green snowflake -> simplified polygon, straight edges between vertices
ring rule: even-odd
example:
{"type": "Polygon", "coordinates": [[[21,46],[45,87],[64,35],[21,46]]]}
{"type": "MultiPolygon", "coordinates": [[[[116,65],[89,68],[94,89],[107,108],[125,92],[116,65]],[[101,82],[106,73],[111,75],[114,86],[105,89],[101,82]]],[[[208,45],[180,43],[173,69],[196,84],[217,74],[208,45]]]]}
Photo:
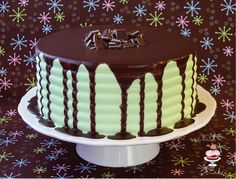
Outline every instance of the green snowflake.
{"type": "Polygon", "coordinates": [[[23,84],[26,86],[27,86],[29,87],[25,90],[27,91],[32,88],[36,86],[35,78],[33,76],[32,80],[28,78],[27,79],[28,83],[23,84]]]}
{"type": "Polygon", "coordinates": [[[201,139],[199,138],[190,138],[190,141],[194,143],[201,143],[201,139]]]}
{"type": "Polygon", "coordinates": [[[28,14],[24,13],[25,11],[25,9],[20,10],[19,6],[17,9],[17,12],[14,8],[13,10],[13,14],[10,14],[9,17],[13,17],[13,18],[12,22],[13,21],[17,20],[15,21],[20,22],[20,20],[24,21],[24,20],[23,16],[24,17],[28,14]]]}
{"type": "Polygon", "coordinates": [[[228,28],[225,26],[224,25],[222,29],[222,27],[217,28],[219,29],[219,31],[214,33],[218,35],[219,35],[218,39],[222,39],[224,43],[226,40],[231,41],[230,35],[231,37],[233,34],[229,32],[231,29],[232,28],[228,28]]]}
{"type": "Polygon", "coordinates": [[[38,147],[34,149],[34,152],[38,154],[41,153],[43,153],[47,150],[43,147],[38,147]]]}
{"type": "Polygon", "coordinates": [[[35,134],[31,133],[33,134],[28,134],[27,133],[26,138],[32,140],[30,139],[35,139],[39,136],[36,134],[35,134]]]}
{"type": "Polygon", "coordinates": [[[4,56],[5,54],[5,49],[4,48],[0,46],[0,56],[4,56]]]}
{"type": "Polygon", "coordinates": [[[9,159],[10,158],[15,157],[11,154],[13,153],[9,153],[3,152],[4,153],[0,153],[0,162],[2,162],[4,160],[8,161],[9,159]]]}
{"type": "Polygon", "coordinates": [[[179,157],[178,159],[178,157],[174,157],[174,159],[172,160],[174,163],[174,165],[182,164],[180,165],[183,167],[186,165],[191,165],[189,164],[194,161],[189,160],[189,158],[187,158],[183,159],[183,157],[179,157]]]}
{"type": "Polygon", "coordinates": [[[236,134],[236,130],[232,128],[226,128],[223,130],[221,131],[227,134],[225,135],[230,135],[235,136],[236,134]]]}
{"type": "Polygon", "coordinates": [[[201,16],[195,16],[193,20],[194,25],[196,25],[200,26],[203,22],[203,20],[201,16]]]}
{"type": "Polygon", "coordinates": [[[41,166],[40,167],[36,167],[33,169],[33,173],[42,174],[40,173],[45,173],[47,170],[48,169],[41,166]]]}
{"type": "Polygon", "coordinates": [[[128,0],[119,0],[119,2],[123,4],[126,4],[130,1],[128,0]]]}
{"type": "Polygon", "coordinates": [[[235,179],[236,177],[236,173],[232,173],[230,172],[226,173],[225,171],[224,176],[226,178],[235,179]]]}
{"type": "Polygon", "coordinates": [[[107,179],[116,177],[115,176],[115,174],[110,172],[104,172],[101,177],[107,179]]]}
{"type": "Polygon", "coordinates": [[[150,17],[151,18],[145,19],[149,22],[150,20],[150,27],[151,25],[152,27],[153,23],[156,28],[158,24],[161,25],[162,25],[162,22],[160,21],[164,20],[164,17],[160,17],[162,16],[162,12],[158,14],[157,15],[157,11],[154,11],[154,13],[149,13],[150,17]]]}
{"type": "Polygon", "coordinates": [[[10,118],[3,116],[4,117],[0,117],[0,124],[7,123],[9,122],[10,118]]]}
{"type": "Polygon", "coordinates": [[[203,74],[199,74],[198,78],[197,76],[198,82],[200,82],[202,85],[202,83],[206,83],[206,82],[208,79],[207,75],[203,74]]]}
{"type": "Polygon", "coordinates": [[[63,12],[60,12],[56,13],[56,14],[54,18],[56,19],[56,21],[60,22],[64,21],[65,17],[64,13],[63,12]]]}
{"type": "Polygon", "coordinates": [[[89,24],[86,22],[84,23],[80,23],[80,27],[84,28],[87,27],[91,27],[92,25],[93,24],[89,24]]]}

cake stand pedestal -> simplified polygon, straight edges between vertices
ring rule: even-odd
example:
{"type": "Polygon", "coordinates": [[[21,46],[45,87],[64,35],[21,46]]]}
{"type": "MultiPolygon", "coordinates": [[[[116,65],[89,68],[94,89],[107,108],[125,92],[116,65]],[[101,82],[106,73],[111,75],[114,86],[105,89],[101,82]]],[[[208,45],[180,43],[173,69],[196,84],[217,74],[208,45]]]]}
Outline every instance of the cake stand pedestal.
{"type": "Polygon", "coordinates": [[[137,137],[133,139],[127,140],[112,140],[107,138],[99,139],[93,139],[81,137],[73,136],[63,133],[57,131],[53,128],[46,127],[39,123],[37,117],[28,110],[27,107],[31,98],[33,98],[36,94],[36,87],[33,88],[26,93],[22,98],[20,102],[18,107],[18,111],[24,121],[31,127],[38,132],[48,136],[56,138],[64,141],[71,142],[77,144],[76,147],[77,154],[82,158],[92,163],[103,166],[114,167],[122,167],[133,166],[141,164],[149,161],[156,157],[160,150],[159,144],[186,135],[203,127],[210,121],[215,112],[216,106],[216,102],[209,92],[204,89],[198,85],[198,93],[199,101],[206,105],[206,109],[202,112],[198,114],[194,118],[195,122],[189,126],[180,129],[176,129],[171,133],[164,135],[160,136],[148,137],[137,137]]]}

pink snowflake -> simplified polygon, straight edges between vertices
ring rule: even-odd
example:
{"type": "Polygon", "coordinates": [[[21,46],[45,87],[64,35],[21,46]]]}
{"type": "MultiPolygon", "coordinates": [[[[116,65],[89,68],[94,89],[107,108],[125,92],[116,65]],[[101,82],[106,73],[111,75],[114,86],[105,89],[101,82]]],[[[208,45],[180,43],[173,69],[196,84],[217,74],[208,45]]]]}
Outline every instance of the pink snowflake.
{"type": "Polygon", "coordinates": [[[66,171],[70,169],[70,165],[61,164],[63,165],[56,164],[58,165],[54,166],[53,167],[53,171],[57,171],[59,173],[62,171],[66,172],[66,171]]]}
{"type": "Polygon", "coordinates": [[[232,56],[232,55],[234,52],[232,47],[228,46],[227,46],[224,48],[223,49],[224,52],[223,53],[227,56],[232,56]]]}
{"type": "Polygon", "coordinates": [[[16,55],[16,53],[14,53],[13,56],[8,56],[10,57],[6,60],[9,62],[9,65],[13,64],[15,67],[17,64],[21,64],[21,59],[19,55],[16,55]]]}
{"type": "Polygon", "coordinates": [[[229,99],[226,99],[226,102],[224,99],[220,102],[221,106],[221,107],[225,107],[227,112],[228,110],[233,108],[234,104],[234,101],[229,101],[229,99]]]}
{"type": "Polygon", "coordinates": [[[219,76],[214,75],[214,79],[211,80],[214,82],[213,85],[217,85],[218,88],[220,85],[223,86],[223,83],[227,81],[223,79],[225,78],[219,74],[217,75],[219,76]]]}
{"type": "Polygon", "coordinates": [[[158,1],[157,3],[156,1],[156,5],[155,8],[159,11],[160,11],[164,10],[166,5],[164,1],[158,1]]]}
{"type": "Polygon", "coordinates": [[[185,16],[186,17],[181,16],[177,18],[176,25],[177,23],[179,28],[181,25],[181,28],[185,28],[185,25],[187,28],[189,21],[186,19],[189,17],[185,16]]]}
{"type": "Polygon", "coordinates": [[[9,132],[9,136],[14,137],[12,138],[16,138],[18,136],[22,136],[23,135],[23,131],[16,131],[18,130],[14,131],[15,132],[11,131],[9,132]]]}
{"type": "Polygon", "coordinates": [[[112,9],[116,6],[115,5],[114,3],[116,2],[109,0],[104,0],[104,2],[102,4],[103,8],[102,6],[102,9],[106,9],[106,11],[110,11],[109,10],[113,11],[115,9],[112,9]]]}
{"type": "Polygon", "coordinates": [[[31,49],[32,49],[37,45],[38,41],[35,37],[34,39],[29,41],[30,42],[29,45],[31,49]]]}
{"type": "Polygon", "coordinates": [[[60,155],[65,155],[63,154],[68,153],[67,150],[62,148],[58,149],[55,148],[52,152],[51,150],[51,153],[57,156],[60,155]]]}
{"type": "Polygon", "coordinates": [[[232,160],[236,161],[236,152],[232,153],[230,152],[229,151],[227,157],[230,159],[234,159],[232,160]]]}
{"type": "Polygon", "coordinates": [[[50,23],[51,16],[50,18],[49,14],[51,13],[47,13],[47,14],[44,12],[39,15],[41,16],[37,18],[41,21],[39,22],[42,23],[45,25],[48,23],[50,23]]]}
{"type": "Polygon", "coordinates": [[[28,4],[29,0],[21,0],[17,3],[22,7],[28,6],[28,4]]]}
{"type": "Polygon", "coordinates": [[[8,117],[11,117],[16,115],[17,113],[18,112],[14,109],[11,109],[7,111],[6,114],[8,117]]]}
{"type": "Polygon", "coordinates": [[[6,90],[8,89],[6,88],[10,88],[12,84],[12,83],[9,82],[12,80],[8,79],[8,81],[5,76],[3,79],[0,79],[0,91],[3,87],[5,91],[6,90]]]}
{"type": "Polygon", "coordinates": [[[177,175],[178,176],[183,175],[185,171],[180,169],[172,169],[171,171],[171,175],[172,173],[175,177],[177,175]]]}

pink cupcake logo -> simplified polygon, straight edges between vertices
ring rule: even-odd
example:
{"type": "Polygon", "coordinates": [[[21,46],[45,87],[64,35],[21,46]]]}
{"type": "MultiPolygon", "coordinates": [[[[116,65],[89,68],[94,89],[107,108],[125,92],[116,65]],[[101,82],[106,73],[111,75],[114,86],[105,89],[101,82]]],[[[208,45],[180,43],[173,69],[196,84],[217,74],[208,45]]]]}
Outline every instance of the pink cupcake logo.
{"type": "Polygon", "coordinates": [[[215,167],[217,166],[216,161],[217,163],[220,159],[221,161],[220,152],[221,151],[217,150],[217,148],[216,144],[213,144],[213,142],[210,146],[209,144],[206,146],[210,148],[210,150],[207,150],[205,153],[206,156],[204,158],[205,161],[209,162],[208,166],[211,167],[215,167]]]}

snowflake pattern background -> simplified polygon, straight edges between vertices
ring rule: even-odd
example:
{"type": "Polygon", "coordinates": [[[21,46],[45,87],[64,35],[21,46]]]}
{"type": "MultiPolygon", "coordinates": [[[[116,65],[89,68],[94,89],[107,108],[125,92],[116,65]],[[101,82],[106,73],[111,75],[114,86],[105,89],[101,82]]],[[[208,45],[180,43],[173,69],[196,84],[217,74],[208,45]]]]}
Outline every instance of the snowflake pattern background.
{"type": "Polygon", "coordinates": [[[183,1],[173,0],[134,0],[75,0],[71,1],[61,0],[0,0],[0,112],[0,177],[29,177],[33,178],[37,177],[82,178],[114,178],[118,177],[145,178],[149,177],[160,178],[182,177],[187,178],[195,177],[228,178],[235,177],[236,154],[235,143],[236,132],[234,124],[235,120],[235,43],[235,17],[236,5],[234,0],[223,0],[219,1],[209,0],[187,0],[183,1]],[[75,144],[68,143],[39,134],[24,123],[17,112],[18,103],[22,96],[31,88],[35,86],[35,48],[39,39],[55,32],[75,27],[85,28],[96,24],[131,24],[135,26],[146,26],[154,28],[162,28],[170,32],[176,32],[179,36],[192,40],[198,48],[198,83],[210,92],[216,99],[218,108],[210,123],[200,130],[175,140],[165,142],[161,144],[161,151],[157,157],[148,163],[133,167],[119,168],[102,167],[86,162],[75,153],[75,144]],[[208,167],[203,158],[207,149],[206,144],[215,143],[221,151],[221,160],[214,169],[208,167]]]}

